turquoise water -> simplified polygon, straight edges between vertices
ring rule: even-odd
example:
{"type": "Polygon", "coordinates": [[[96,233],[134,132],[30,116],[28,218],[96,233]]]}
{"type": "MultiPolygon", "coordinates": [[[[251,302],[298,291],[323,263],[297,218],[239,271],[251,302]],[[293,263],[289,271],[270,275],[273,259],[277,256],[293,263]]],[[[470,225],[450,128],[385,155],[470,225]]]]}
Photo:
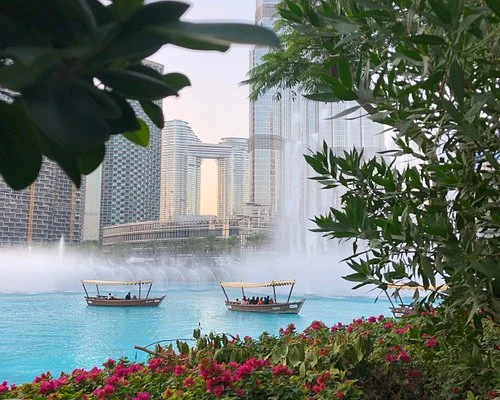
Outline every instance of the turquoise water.
{"type": "Polygon", "coordinates": [[[200,325],[204,334],[213,331],[256,337],[264,331],[277,335],[279,328],[292,323],[301,331],[314,320],[321,320],[330,325],[340,321],[346,323],[357,317],[383,314],[388,315],[389,302],[382,299],[375,303],[373,298],[305,296],[306,301],[299,315],[261,315],[226,311],[222,290],[215,284],[199,285],[155,285],[152,295],[166,294],[166,299],[158,308],[122,308],[88,307],[76,286],[71,292],[63,292],[36,294],[0,294],[0,313],[2,320],[0,327],[0,383],[4,380],[17,384],[30,381],[36,376],[48,370],[55,374],[63,371],[70,372],[76,368],[90,368],[96,365],[100,366],[107,358],[118,358],[123,355],[133,360],[144,361],[147,354],[134,350],[133,345],[146,345],[163,339],[191,338],[193,329],[200,325]]]}

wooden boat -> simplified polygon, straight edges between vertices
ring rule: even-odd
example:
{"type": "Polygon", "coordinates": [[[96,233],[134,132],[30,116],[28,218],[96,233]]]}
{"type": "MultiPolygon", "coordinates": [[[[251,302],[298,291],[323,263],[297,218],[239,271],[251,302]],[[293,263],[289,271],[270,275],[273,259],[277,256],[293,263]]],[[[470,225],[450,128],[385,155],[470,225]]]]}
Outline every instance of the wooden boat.
{"type": "Polygon", "coordinates": [[[388,284],[386,288],[394,290],[394,292],[390,298],[388,294],[386,289],[386,295],[389,300],[391,304],[390,310],[395,318],[400,318],[414,314],[416,311],[414,308],[413,304],[405,304],[400,293],[401,290],[412,291],[428,290],[431,291],[444,291],[448,287],[444,284],[436,288],[434,287],[428,287],[426,290],[422,285],[411,282],[410,283],[388,284]],[[396,300],[397,304],[392,301],[391,297],[393,297],[396,300]]]}
{"type": "Polygon", "coordinates": [[[86,295],[85,300],[89,306],[131,307],[150,307],[159,306],[166,296],[156,297],[149,297],[153,281],[151,280],[127,281],[112,281],[90,280],[82,280],[81,282],[86,295]],[[138,286],[138,296],[134,295],[128,298],[128,295],[122,298],[115,297],[110,294],[106,295],[102,294],[99,289],[101,286],[138,286]],[[89,295],[86,285],[96,285],[96,295],[94,296],[89,295]],[[143,293],[142,287],[144,285],[150,285],[144,298],[142,295],[143,293]]]}
{"type": "Polygon", "coordinates": [[[225,304],[228,310],[245,312],[268,313],[274,313],[297,314],[299,313],[305,300],[304,298],[297,301],[290,301],[291,295],[295,284],[295,280],[281,280],[279,281],[274,281],[261,283],[239,282],[220,282],[221,287],[225,295],[226,299],[225,304]],[[230,300],[225,289],[228,288],[240,288],[242,292],[242,298],[245,297],[245,289],[262,288],[264,287],[273,287],[273,300],[268,304],[244,304],[240,301],[236,301],[230,300]],[[291,288],[286,302],[278,302],[277,300],[275,288],[282,286],[291,286],[291,288]]]}

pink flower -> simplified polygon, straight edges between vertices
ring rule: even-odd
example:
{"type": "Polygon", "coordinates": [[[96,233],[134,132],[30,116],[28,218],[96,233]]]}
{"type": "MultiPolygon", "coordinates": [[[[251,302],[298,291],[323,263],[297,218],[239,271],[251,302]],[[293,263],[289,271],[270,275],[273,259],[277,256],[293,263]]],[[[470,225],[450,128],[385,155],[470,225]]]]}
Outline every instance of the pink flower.
{"type": "Polygon", "coordinates": [[[103,391],[105,395],[109,395],[113,393],[114,391],[114,387],[112,385],[108,384],[107,384],[103,387],[103,391]]]}
{"type": "Polygon", "coordinates": [[[377,319],[379,322],[383,320],[385,318],[384,315],[379,315],[377,319]]]}
{"type": "Polygon", "coordinates": [[[386,362],[389,363],[393,363],[397,361],[398,360],[398,356],[394,354],[390,353],[387,353],[385,357],[386,362]]]}
{"type": "Polygon", "coordinates": [[[195,380],[191,377],[186,377],[188,378],[184,379],[183,384],[182,382],[183,387],[189,387],[194,381],[195,380]]]}
{"type": "Polygon", "coordinates": [[[175,375],[181,375],[184,371],[183,367],[178,365],[176,367],[175,365],[174,372],[173,370],[174,374],[175,375]]]}
{"type": "Polygon", "coordinates": [[[110,358],[105,362],[104,361],[103,366],[107,368],[113,368],[116,364],[115,360],[114,360],[110,358]]]}
{"type": "Polygon", "coordinates": [[[151,399],[151,395],[147,392],[138,392],[136,396],[136,397],[133,398],[133,400],[149,400],[151,399]]]}
{"type": "Polygon", "coordinates": [[[325,385],[323,384],[318,384],[313,386],[313,391],[316,393],[322,393],[320,392],[324,391],[325,385]]]}
{"type": "Polygon", "coordinates": [[[343,394],[341,390],[339,390],[335,393],[337,394],[335,395],[337,399],[342,399],[343,395],[343,394]]]}
{"type": "Polygon", "coordinates": [[[212,391],[215,396],[217,397],[221,397],[224,391],[224,385],[218,385],[214,387],[212,391]]]}
{"type": "Polygon", "coordinates": [[[434,348],[436,347],[438,343],[438,339],[434,337],[432,338],[431,338],[426,341],[425,342],[425,346],[429,347],[430,348],[434,348]]]}
{"type": "Polygon", "coordinates": [[[286,375],[292,375],[293,371],[288,367],[284,365],[279,365],[275,366],[272,366],[271,371],[271,372],[273,376],[286,375]]]}
{"type": "Polygon", "coordinates": [[[236,395],[240,397],[243,397],[245,394],[245,390],[240,388],[239,388],[235,390],[236,395]]]}
{"type": "Polygon", "coordinates": [[[368,318],[368,322],[373,323],[377,321],[376,317],[372,316],[371,316],[368,318]]]}

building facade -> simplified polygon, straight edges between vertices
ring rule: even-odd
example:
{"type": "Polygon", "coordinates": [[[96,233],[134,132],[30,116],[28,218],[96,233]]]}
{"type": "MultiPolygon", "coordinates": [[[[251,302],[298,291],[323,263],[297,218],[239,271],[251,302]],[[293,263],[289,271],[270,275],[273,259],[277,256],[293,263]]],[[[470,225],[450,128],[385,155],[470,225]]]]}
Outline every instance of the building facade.
{"type": "MultiPolygon", "coordinates": [[[[161,132],[146,115],[137,101],[130,101],[131,105],[138,117],[144,120],[150,129],[150,144],[146,148],[136,145],[121,135],[112,135],[106,146],[106,153],[102,167],[100,213],[100,230],[107,226],[126,223],[156,220],[160,218],[161,132]]],[[[163,65],[145,60],[144,64],[163,73],[163,65]]],[[[161,99],[155,102],[161,107],[161,99]]]]}
{"type": "Polygon", "coordinates": [[[239,227],[236,220],[221,220],[213,216],[187,216],[182,217],[177,217],[167,222],[153,221],[124,224],[104,228],[102,245],[104,250],[109,250],[115,248],[125,247],[130,251],[135,251],[150,250],[152,244],[156,249],[169,248],[173,248],[194,239],[212,238],[215,240],[228,239],[232,237],[239,238],[239,227]]]}
{"type": "Polygon", "coordinates": [[[218,171],[218,217],[223,219],[230,218],[242,212],[243,205],[248,201],[248,139],[244,138],[229,137],[227,138],[222,138],[220,144],[223,145],[228,145],[232,148],[230,156],[226,158],[217,159],[218,171]]]}
{"type": "Polygon", "coordinates": [[[37,179],[30,187],[20,191],[14,191],[0,178],[0,232],[0,244],[21,244],[50,243],[60,241],[62,237],[65,241],[80,242],[81,238],[83,198],[81,194],[85,191],[85,177],[82,181],[81,189],[77,189],[71,181],[55,162],[44,159],[37,179]]]}
{"type": "Polygon", "coordinates": [[[161,221],[165,222],[179,216],[200,215],[201,187],[201,164],[204,159],[215,159],[218,166],[218,218],[229,218],[237,212],[247,197],[247,140],[243,138],[225,138],[218,144],[202,143],[186,121],[178,120],[166,121],[163,131],[162,144],[163,153],[162,154],[161,221]]]}
{"type": "MultiPolygon", "coordinates": [[[[304,215],[310,212],[311,206],[321,201],[321,195],[311,199],[310,194],[315,192],[317,185],[311,187],[307,179],[312,172],[303,160],[303,155],[320,148],[325,141],[337,154],[354,147],[365,150],[365,156],[369,157],[384,149],[384,137],[381,133],[385,127],[362,116],[362,111],[349,115],[350,119],[342,118],[332,120],[332,117],[353,106],[351,102],[335,103],[312,102],[303,97],[297,88],[290,89],[271,89],[257,100],[250,103],[249,174],[249,196],[250,202],[269,206],[272,213],[283,216],[289,212],[295,215],[304,215]],[[290,211],[290,203],[301,203],[295,206],[290,211]]],[[[257,0],[256,24],[272,28],[275,18],[275,7],[280,0],[257,0]]],[[[268,51],[266,47],[254,46],[250,53],[250,67],[252,68],[262,63],[262,58],[268,51]]],[[[331,191],[322,203],[332,205],[332,197],[339,198],[335,191],[331,191]]]]}

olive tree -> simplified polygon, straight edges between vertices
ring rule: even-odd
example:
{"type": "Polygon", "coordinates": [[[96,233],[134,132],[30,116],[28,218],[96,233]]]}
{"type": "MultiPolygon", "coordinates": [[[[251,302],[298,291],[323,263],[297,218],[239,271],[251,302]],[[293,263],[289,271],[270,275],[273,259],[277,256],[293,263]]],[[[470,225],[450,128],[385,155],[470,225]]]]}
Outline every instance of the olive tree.
{"type": "Polygon", "coordinates": [[[23,189],[37,179],[43,156],[56,161],[74,183],[79,187],[82,174],[88,174],[100,165],[104,157],[106,141],[114,134],[121,134],[142,147],[149,144],[148,126],[137,116],[127,100],[137,100],[144,111],[157,127],[162,128],[164,121],[162,109],[153,101],[175,95],[189,83],[188,77],[176,72],[162,74],[140,62],[167,44],[198,50],[226,51],[232,43],[250,43],[273,46],[279,44],[275,34],[270,30],[252,25],[229,23],[191,23],[180,19],[190,5],[176,1],[161,1],[144,4],[144,0],[114,0],[105,5],[98,0],[2,0],[0,4],[0,24],[2,28],[0,39],[0,174],[9,186],[15,189],[23,189]]]}
{"type": "Polygon", "coordinates": [[[352,107],[333,118],[346,118],[350,112],[361,109],[369,117],[391,131],[394,147],[383,157],[366,158],[360,148],[337,155],[325,144],[322,150],[304,156],[317,175],[313,178],[327,189],[341,186],[345,190],[340,207],[314,217],[317,229],[327,237],[353,241],[353,255],[346,260],[354,272],[344,278],[358,283],[357,287],[372,284],[384,289],[394,282],[421,284],[432,293],[426,300],[433,300],[439,287],[446,283],[448,287],[444,304],[451,310],[465,310],[470,319],[482,313],[500,322],[500,127],[499,123],[500,99],[500,2],[493,0],[316,0],[283,0],[277,8],[279,16],[276,28],[280,33],[283,47],[266,55],[262,64],[253,70],[247,83],[252,85],[254,99],[271,87],[295,88],[309,99],[326,102],[352,101],[352,107]],[[399,163],[402,157],[411,163],[399,163]]]}

